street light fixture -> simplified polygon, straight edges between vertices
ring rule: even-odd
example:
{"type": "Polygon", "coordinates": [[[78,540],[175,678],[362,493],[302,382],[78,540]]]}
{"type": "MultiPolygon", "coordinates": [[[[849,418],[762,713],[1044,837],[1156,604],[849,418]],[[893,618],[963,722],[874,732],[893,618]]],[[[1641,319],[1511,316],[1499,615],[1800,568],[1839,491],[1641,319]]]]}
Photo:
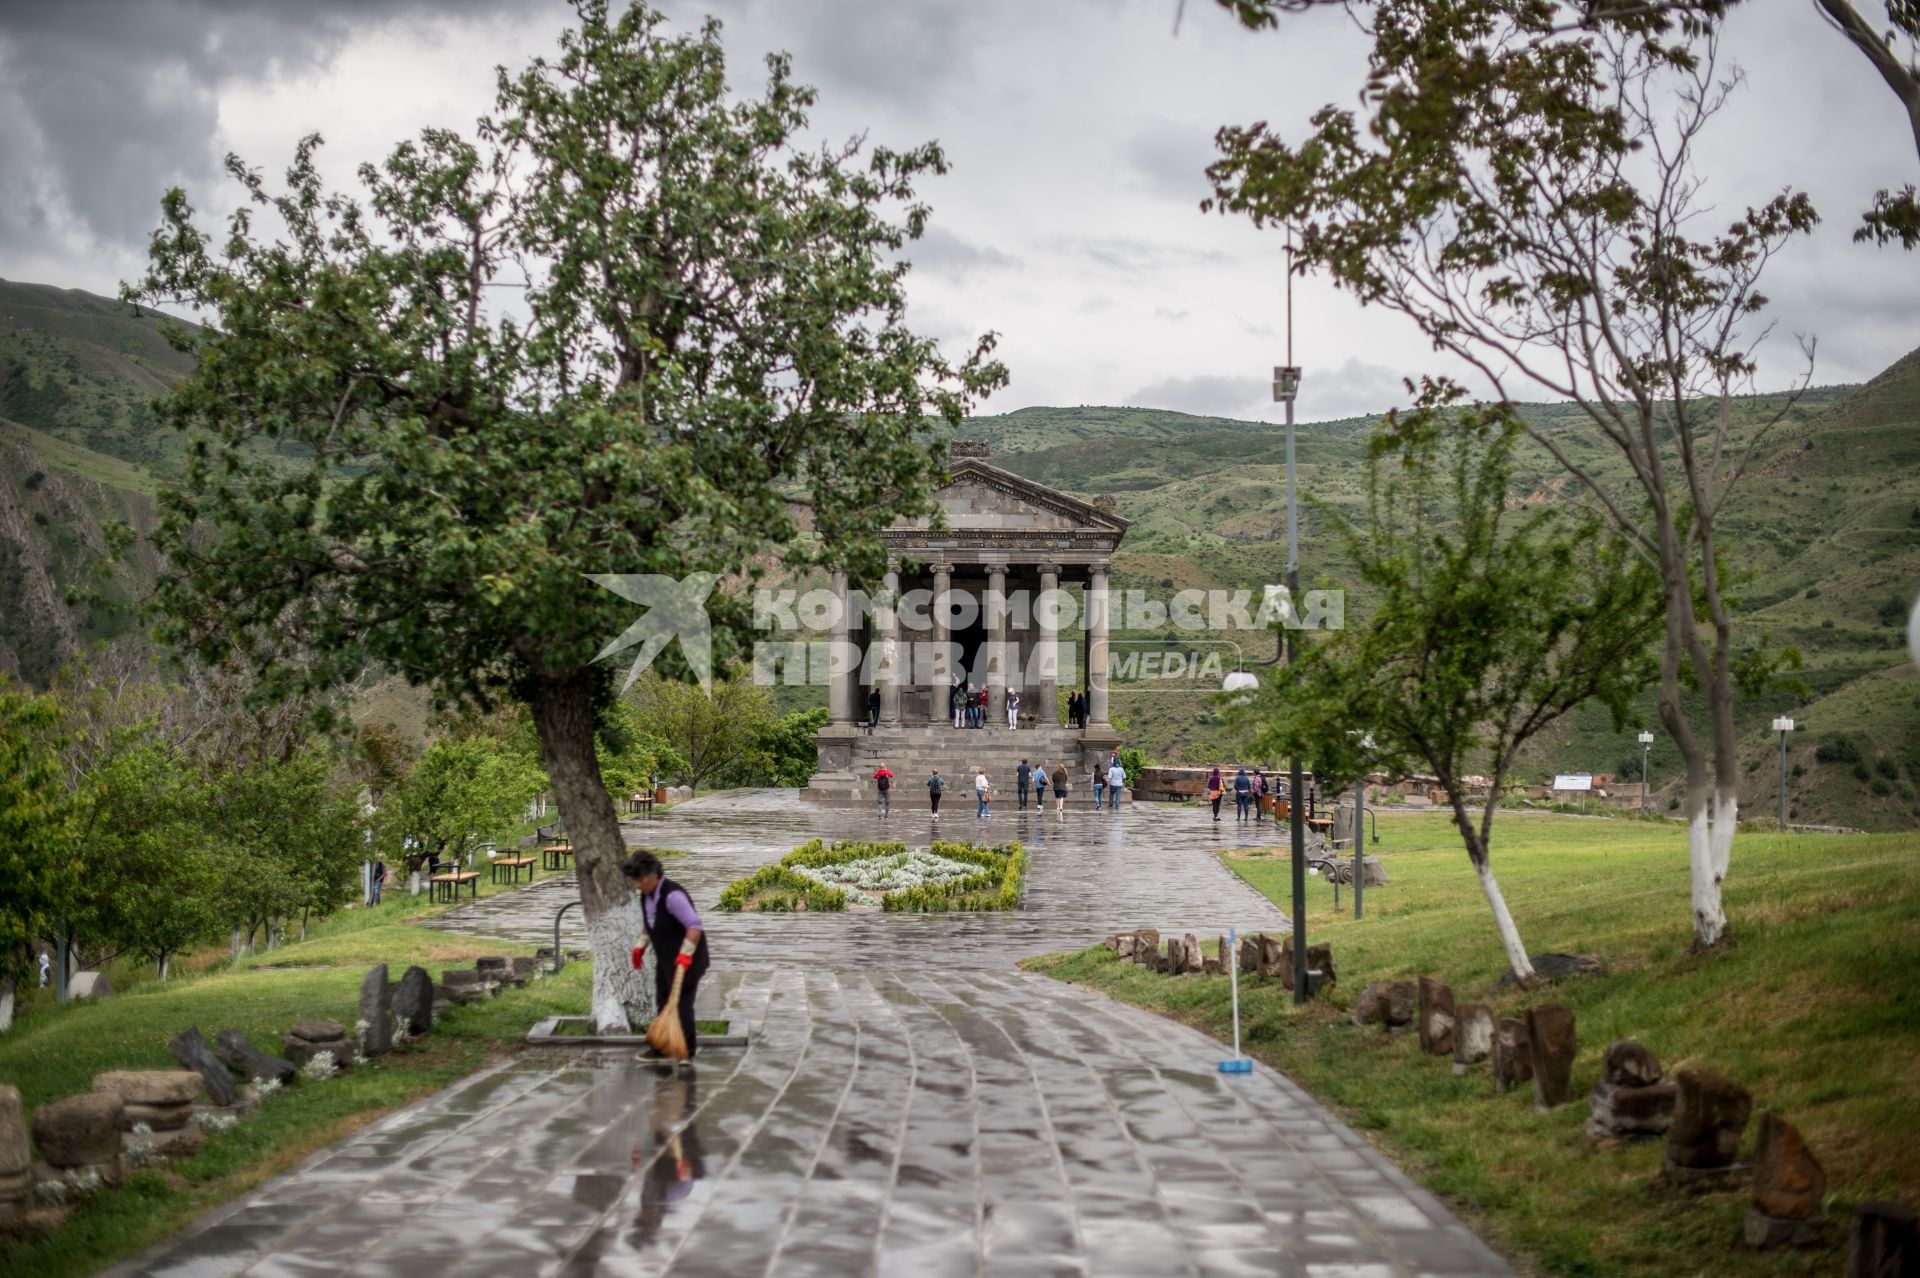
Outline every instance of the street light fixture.
{"type": "Polygon", "coordinates": [[[1795,722],[1791,717],[1780,716],[1774,719],[1770,727],[1779,734],[1780,747],[1779,816],[1779,828],[1783,833],[1787,826],[1786,789],[1786,747],[1787,735],[1795,729],[1795,722]]]}
{"type": "Polygon", "coordinates": [[[1646,809],[1646,798],[1650,783],[1648,772],[1648,762],[1651,744],[1655,741],[1654,735],[1651,731],[1643,729],[1638,734],[1637,739],[1643,748],[1643,756],[1641,781],[1642,791],[1640,803],[1640,812],[1644,816],[1646,809]]]}

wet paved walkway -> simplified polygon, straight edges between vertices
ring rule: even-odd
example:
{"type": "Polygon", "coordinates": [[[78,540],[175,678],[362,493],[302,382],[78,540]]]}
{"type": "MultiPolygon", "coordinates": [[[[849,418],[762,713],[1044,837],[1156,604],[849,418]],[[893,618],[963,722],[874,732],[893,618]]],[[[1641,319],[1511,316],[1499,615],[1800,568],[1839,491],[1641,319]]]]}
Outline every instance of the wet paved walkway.
{"type": "MultiPolygon", "coordinates": [[[[1028,904],[1019,916],[716,916],[715,1001],[753,1037],[747,1050],[712,1050],[678,1074],[617,1053],[530,1052],[369,1127],[124,1269],[149,1276],[432,1275],[1287,1275],[1314,1278],[1511,1274],[1511,1270],[1445,1209],[1280,1074],[1219,1075],[1220,1045],[1204,1035],[1074,987],[1017,972],[1011,960],[1029,952],[1085,945],[1118,925],[1157,924],[1202,932],[1279,925],[1277,912],[1206,855],[1213,832],[1190,811],[1143,808],[1114,815],[1070,814],[1065,827],[994,817],[991,838],[1021,837],[1035,853],[1028,904]]],[[[689,849],[670,869],[706,905],[724,882],[811,835],[872,835],[873,819],[721,798],[684,808],[632,838],[689,849]]],[[[532,940],[552,916],[537,887],[463,911],[463,929],[532,940]]],[[[1226,823],[1220,839],[1261,843],[1271,831],[1242,833],[1226,823]]],[[[972,833],[971,814],[942,833],[972,833]]]]}

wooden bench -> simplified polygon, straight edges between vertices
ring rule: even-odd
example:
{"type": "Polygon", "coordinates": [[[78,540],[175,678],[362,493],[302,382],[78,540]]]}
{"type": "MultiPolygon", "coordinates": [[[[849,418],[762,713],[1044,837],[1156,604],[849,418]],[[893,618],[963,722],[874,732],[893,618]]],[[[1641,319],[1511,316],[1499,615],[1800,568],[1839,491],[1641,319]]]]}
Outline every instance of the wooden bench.
{"type": "Polygon", "coordinates": [[[547,847],[542,850],[543,869],[551,872],[564,870],[570,867],[574,850],[570,844],[561,844],[547,847]]]}
{"type": "Polygon", "coordinates": [[[430,880],[434,901],[456,901],[459,888],[464,885],[470,886],[472,898],[477,901],[477,885],[479,876],[477,871],[459,871],[434,874],[430,880]]]}
{"type": "Polygon", "coordinates": [[[526,856],[496,857],[491,863],[491,881],[498,886],[500,882],[500,872],[504,869],[509,871],[509,883],[517,883],[521,869],[525,869],[530,882],[533,877],[533,858],[526,856]]]}

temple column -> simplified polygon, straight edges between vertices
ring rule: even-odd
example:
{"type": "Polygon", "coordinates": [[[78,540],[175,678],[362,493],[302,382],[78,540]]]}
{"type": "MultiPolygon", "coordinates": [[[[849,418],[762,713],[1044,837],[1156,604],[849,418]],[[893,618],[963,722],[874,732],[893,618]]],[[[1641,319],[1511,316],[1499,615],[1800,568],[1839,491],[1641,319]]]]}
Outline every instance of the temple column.
{"type": "Polygon", "coordinates": [[[1007,674],[1006,635],[1007,625],[1006,570],[997,566],[990,569],[984,608],[984,617],[988,646],[986,682],[989,696],[987,707],[987,726],[996,727],[1005,724],[1005,694],[1007,674]]]}
{"type": "Polygon", "coordinates": [[[901,654],[898,599],[899,577],[898,571],[890,568],[883,580],[883,602],[879,611],[881,656],[876,678],[881,690],[881,717],[884,722],[896,724],[900,721],[902,687],[904,682],[901,666],[901,654]]]}
{"type": "Polygon", "coordinates": [[[954,674],[948,656],[951,583],[953,566],[950,562],[929,564],[933,577],[933,594],[929,632],[932,645],[929,686],[929,722],[946,723],[951,721],[950,699],[954,674]]]}
{"type": "Polygon", "coordinates": [[[1037,564],[1040,587],[1033,614],[1037,632],[1033,663],[1036,679],[1028,681],[1034,684],[1034,718],[1042,726],[1053,727],[1058,721],[1058,687],[1060,598],[1059,589],[1060,565],[1051,563],[1037,564]]]}
{"type": "Polygon", "coordinates": [[[1088,619],[1088,657],[1087,680],[1089,702],[1088,711],[1089,728],[1108,725],[1109,719],[1108,690],[1109,664],[1109,564],[1101,563],[1091,567],[1087,595],[1088,619]]]}
{"type": "Polygon", "coordinates": [[[831,618],[829,651],[830,665],[829,707],[831,724],[852,724],[855,718],[854,704],[856,659],[850,639],[850,624],[847,574],[842,570],[833,570],[831,587],[835,602],[835,610],[831,618]]]}

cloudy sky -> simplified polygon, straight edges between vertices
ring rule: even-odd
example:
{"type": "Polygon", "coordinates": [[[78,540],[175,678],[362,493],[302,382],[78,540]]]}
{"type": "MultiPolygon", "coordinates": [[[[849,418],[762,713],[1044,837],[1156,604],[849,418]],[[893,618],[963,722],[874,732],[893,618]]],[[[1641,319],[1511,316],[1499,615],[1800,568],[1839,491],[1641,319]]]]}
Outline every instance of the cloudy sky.
{"type": "MultiPolygon", "coordinates": [[[[821,89],[813,124],[823,138],[859,133],[898,147],[938,138],[954,170],[922,188],[936,210],[932,231],[914,251],[913,320],[919,329],[952,341],[996,329],[1013,382],[985,411],[1037,405],[1128,404],[1243,417],[1271,417],[1266,370],[1282,359],[1281,238],[1197,209],[1216,128],[1266,119],[1297,137],[1320,104],[1352,102],[1366,44],[1336,13],[1288,20],[1280,33],[1245,33],[1207,0],[1190,0],[1176,36],[1173,0],[668,0],[659,5],[680,24],[713,12],[724,23],[736,87],[754,89],[766,50],[790,50],[798,78],[821,89]]],[[[548,50],[571,9],[545,0],[72,0],[0,2],[0,277],[108,292],[138,273],[161,191],[177,182],[211,215],[232,206],[218,163],[229,150],[276,173],[302,133],[322,132],[327,172],[344,187],[354,165],[428,124],[466,129],[491,103],[494,69],[548,50]]],[[[1852,245],[1849,231],[1875,188],[1912,181],[1920,168],[1895,101],[1860,58],[1802,2],[1759,0],[1732,23],[1727,46],[1750,80],[1708,138],[1705,167],[1715,202],[1729,211],[1793,183],[1811,192],[1827,223],[1774,264],[1767,281],[1776,333],[1763,354],[1762,386],[1782,385],[1798,368],[1797,333],[1819,337],[1818,382],[1862,381],[1920,342],[1920,257],[1852,245]]],[[[1443,367],[1405,325],[1310,280],[1296,284],[1295,358],[1308,369],[1300,407],[1307,421],[1379,410],[1401,401],[1400,378],[1443,367]]]]}

